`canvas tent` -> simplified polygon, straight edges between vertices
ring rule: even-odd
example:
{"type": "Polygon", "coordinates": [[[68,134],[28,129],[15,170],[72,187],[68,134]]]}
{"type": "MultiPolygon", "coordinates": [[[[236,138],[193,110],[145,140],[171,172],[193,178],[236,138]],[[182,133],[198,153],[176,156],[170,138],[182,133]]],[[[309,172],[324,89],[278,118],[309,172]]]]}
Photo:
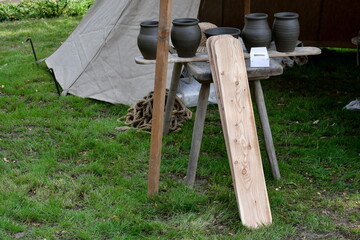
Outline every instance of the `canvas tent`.
{"type": "MultiPolygon", "coordinates": [[[[69,94],[96,99],[112,103],[133,104],[154,89],[154,65],[137,65],[133,59],[141,54],[137,47],[136,39],[140,28],[140,22],[147,20],[157,20],[159,15],[159,0],[97,0],[77,27],[63,44],[50,56],[45,60],[48,67],[53,69],[56,78],[63,90],[63,95],[69,94]]],[[[173,18],[182,17],[197,17],[200,0],[173,0],[173,18]]]]}

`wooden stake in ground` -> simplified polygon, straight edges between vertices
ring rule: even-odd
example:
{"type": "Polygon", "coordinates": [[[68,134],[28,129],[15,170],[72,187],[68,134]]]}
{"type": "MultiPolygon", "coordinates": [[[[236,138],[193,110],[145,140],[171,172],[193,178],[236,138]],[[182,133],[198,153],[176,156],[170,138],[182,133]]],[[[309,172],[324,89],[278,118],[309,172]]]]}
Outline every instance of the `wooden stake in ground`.
{"type": "Polygon", "coordinates": [[[159,190],[160,168],[161,158],[162,140],[163,134],[164,114],[165,96],[168,61],[168,47],[170,27],[172,0],[160,0],[159,25],[158,39],[156,63],[155,77],[154,92],[152,124],[151,138],[150,155],[148,177],[148,195],[152,196],[157,194],[159,190]]]}
{"type": "Polygon", "coordinates": [[[256,128],[248,81],[247,74],[243,52],[240,42],[231,36],[216,36],[209,39],[207,44],[214,84],[219,99],[218,104],[230,164],[234,187],[241,219],[244,226],[251,228],[257,228],[263,225],[268,225],[272,223],[272,219],[265,181],[263,170],[259,145],[256,128]]]}

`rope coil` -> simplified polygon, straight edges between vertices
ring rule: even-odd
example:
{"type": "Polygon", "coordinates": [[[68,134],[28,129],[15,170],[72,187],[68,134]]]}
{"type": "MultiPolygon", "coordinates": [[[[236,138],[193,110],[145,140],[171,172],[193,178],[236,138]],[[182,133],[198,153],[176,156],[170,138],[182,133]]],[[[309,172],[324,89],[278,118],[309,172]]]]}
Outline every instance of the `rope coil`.
{"type": "MultiPolygon", "coordinates": [[[[153,99],[153,91],[146,96],[129,109],[125,117],[125,124],[130,125],[135,128],[143,130],[150,130],[152,121],[153,99]]],[[[181,130],[181,127],[186,120],[190,120],[192,117],[192,113],[185,105],[179,97],[175,96],[175,101],[172,112],[170,125],[169,130],[172,131],[177,132],[181,130]]],[[[167,88],[165,98],[166,102],[169,90],[167,88]]]]}

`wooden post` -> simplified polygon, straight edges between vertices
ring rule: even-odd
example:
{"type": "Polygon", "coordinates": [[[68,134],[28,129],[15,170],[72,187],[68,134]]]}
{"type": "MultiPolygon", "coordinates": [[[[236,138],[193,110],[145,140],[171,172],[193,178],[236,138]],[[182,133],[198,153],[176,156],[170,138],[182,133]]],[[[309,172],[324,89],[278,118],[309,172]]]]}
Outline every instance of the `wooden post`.
{"type": "Polygon", "coordinates": [[[171,14],[172,0],[160,0],[159,23],[158,41],[157,48],[156,67],[155,72],[154,95],[152,125],[151,138],[150,155],[148,177],[148,195],[152,196],[157,194],[159,190],[160,168],[161,160],[162,140],[163,134],[164,114],[165,96],[168,61],[168,48],[171,14]]]}
{"type": "Polygon", "coordinates": [[[244,5],[244,18],[245,16],[245,15],[250,13],[251,11],[251,0],[245,0],[243,1],[244,5]]]}

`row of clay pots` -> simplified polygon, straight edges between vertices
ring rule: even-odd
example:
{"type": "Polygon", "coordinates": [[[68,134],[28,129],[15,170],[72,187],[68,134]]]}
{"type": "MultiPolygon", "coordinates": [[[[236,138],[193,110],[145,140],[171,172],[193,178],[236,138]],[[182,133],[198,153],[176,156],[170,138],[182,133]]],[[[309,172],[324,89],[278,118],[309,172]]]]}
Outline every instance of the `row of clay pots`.
{"type": "MultiPolygon", "coordinates": [[[[199,25],[198,26],[199,21],[198,19],[190,18],[180,18],[172,21],[173,25],[171,31],[171,39],[172,43],[177,51],[179,57],[191,57],[195,56],[196,52],[201,40],[201,31],[199,25]]],[[[145,21],[140,24],[140,32],[137,39],[137,43],[140,50],[142,54],[145,59],[156,59],[156,52],[158,33],[158,21],[145,21]]]]}
{"type": "MultiPolygon", "coordinates": [[[[290,52],[294,51],[300,33],[300,29],[298,19],[299,15],[297,13],[285,12],[281,12],[274,15],[275,19],[273,25],[272,32],[267,21],[268,15],[264,13],[253,13],[245,15],[245,25],[243,30],[241,36],[248,51],[253,47],[268,47],[273,37],[276,45],[276,50],[280,52],[290,52]]],[[[198,19],[190,18],[181,18],[173,20],[171,32],[171,40],[177,52],[179,57],[194,57],[201,40],[201,32],[198,19]]],[[[140,24],[141,27],[139,35],[137,39],[138,46],[142,54],[145,59],[156,59],[156,54],[158,27],[158,21],[145,21],[140,24]]]]}
{"type": "Polygon", "coordinates": [[[285,12],[281,12],[274,15],[275,19],[274,19],[272,31],[269,26],[267,21],[268,15],[264,13],[253,13],[245,15],[245,25],[243,30],[241,36],[248,51],[250,51],[251,47],[268,47],[273,37],[277,51],[282,52],[290,52],[294,51],[300,32],[299,22],[298,19],[299,15],[297,13],[285,12]]]}

